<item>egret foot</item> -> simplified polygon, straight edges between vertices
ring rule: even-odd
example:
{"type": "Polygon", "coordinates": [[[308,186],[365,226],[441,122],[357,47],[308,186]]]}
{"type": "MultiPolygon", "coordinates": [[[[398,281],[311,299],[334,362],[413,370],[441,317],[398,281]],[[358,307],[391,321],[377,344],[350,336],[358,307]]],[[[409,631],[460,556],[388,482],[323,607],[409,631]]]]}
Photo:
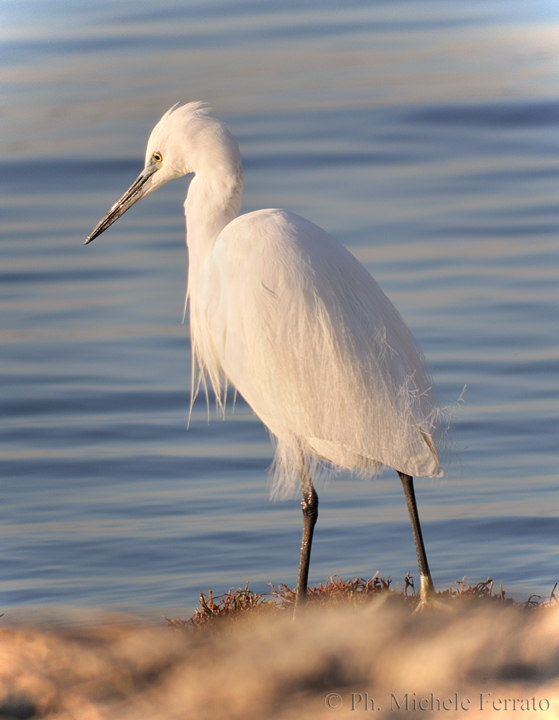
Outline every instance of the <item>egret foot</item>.
{"type": "Polygon", "coordinates": [[[439,610],[447,612],[450,610],[449,604],[438,595],[436,591],[431,577],[421,574],[420,601],[412,614],[420,613],[427,609],[433,610],[439,610]]]}

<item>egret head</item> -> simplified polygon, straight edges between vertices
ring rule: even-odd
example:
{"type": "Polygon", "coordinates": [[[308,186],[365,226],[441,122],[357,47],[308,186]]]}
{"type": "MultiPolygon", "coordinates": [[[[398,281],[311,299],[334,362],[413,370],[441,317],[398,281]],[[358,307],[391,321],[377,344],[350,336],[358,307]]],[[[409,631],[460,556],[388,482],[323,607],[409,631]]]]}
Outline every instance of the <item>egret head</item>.
{"type": "Polygon", "coordinates": [[[208,116],[210,109],[208,105],[202,102],[194,102],[181,106],[176,105],[166,112],[151,133],[146,150],[145,167],[130,187],[95,227],[83,244],[88,244],[102,233],[139,200],[153,192],[168,181],[196,171],[205,165],[223,168],[228,165],[240,167],[240,157],[237,144],[223,124],[218,120],[208,116]]]}

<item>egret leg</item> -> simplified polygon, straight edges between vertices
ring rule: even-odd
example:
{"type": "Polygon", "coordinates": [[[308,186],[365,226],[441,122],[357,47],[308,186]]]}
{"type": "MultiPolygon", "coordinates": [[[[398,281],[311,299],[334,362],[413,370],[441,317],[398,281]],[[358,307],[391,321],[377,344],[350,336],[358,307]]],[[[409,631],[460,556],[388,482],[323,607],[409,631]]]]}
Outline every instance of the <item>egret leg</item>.
{"type": "Polygon", "coordinates": [[[413,477],[402,473],[398,472],[402,483],[410,517],[417,555],[421,581],[420,592],[421,603],[424,603],[431,597],[435,595],[435,588],[432,580],[425,549],[418,513],[413,481],[413,477]]]}
{"type": "Polygon", "coordinates": [[[307,464],[302,454],[301,459],[300,475],[302,490],[302,499],[301,503],[303,515],[303,528],[297,590],[295,605],[295,613],[306,601],[308,577],[309,571],[312,542],[314,530],[318,515],[318,496],[311,479],[307,464]]]}

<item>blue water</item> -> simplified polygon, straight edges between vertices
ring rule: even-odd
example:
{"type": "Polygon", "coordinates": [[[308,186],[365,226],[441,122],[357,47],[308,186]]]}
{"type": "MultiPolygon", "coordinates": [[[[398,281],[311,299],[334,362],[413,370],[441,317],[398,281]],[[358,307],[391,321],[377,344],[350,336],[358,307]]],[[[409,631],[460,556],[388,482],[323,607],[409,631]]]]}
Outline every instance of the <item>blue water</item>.
{"type": "MultiPolygon", "coordinates": [[[[322,2],[159,2],[138,1],[131,7],[94,2],[4,2],[0,27],[3,74],[0,273],[0,606],[4,611],[72,605],[187,615],[202,590],[223,591],[246,583],[263,592],[269,582],[295,584],[302,521],[298,500],[270,503],[267,470],[274,454],[266,431],[241,399],[225,421],[208,420],[204,399],[198,398],[188,432],[190,353],[188,327],[181,325],[187,268],[182,207],[188,180],[175,181],[138,205],[87,249],[82,240],[141,170],[146,138],[158,118],[176,101],[206,99],[238,139],[245,164],[245,210],[282,206],[304,215],[333,233],[368,267],[408,322],[429,360],[442,402],[455,413],[443,480],[418,479],[417,490],[427,547],[436,585],[493,578],[518,598],[547,593],[558,579],[559,291],[559,67],[556,57],[559,5],[554,2],[322,2]]],[[[408,570],[416,574],[415,554],[400,483],[389,471],[371,483],[341,475],[320,488],[320,509],[310,579],[314,584],[333,574],[371,577],[377,570],[400,586],[408,570]]]]}

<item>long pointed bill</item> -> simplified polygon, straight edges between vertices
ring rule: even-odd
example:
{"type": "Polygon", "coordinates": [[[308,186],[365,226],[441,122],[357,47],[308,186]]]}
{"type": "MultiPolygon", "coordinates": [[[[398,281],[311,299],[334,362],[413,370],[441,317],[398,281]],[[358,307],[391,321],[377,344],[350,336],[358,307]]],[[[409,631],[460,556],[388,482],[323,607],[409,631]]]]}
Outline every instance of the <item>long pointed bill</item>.
{"type": "Polygon", "coordinates": [[[84,245],[89,244],[109,227],[134,204],[145,196],[149,189],[148,179],[159,169],[158,165],[150,164],[143,170],[135,181],[119,200],[113,205],[109,211],[97,225],[85,240],[84,245]]]}

